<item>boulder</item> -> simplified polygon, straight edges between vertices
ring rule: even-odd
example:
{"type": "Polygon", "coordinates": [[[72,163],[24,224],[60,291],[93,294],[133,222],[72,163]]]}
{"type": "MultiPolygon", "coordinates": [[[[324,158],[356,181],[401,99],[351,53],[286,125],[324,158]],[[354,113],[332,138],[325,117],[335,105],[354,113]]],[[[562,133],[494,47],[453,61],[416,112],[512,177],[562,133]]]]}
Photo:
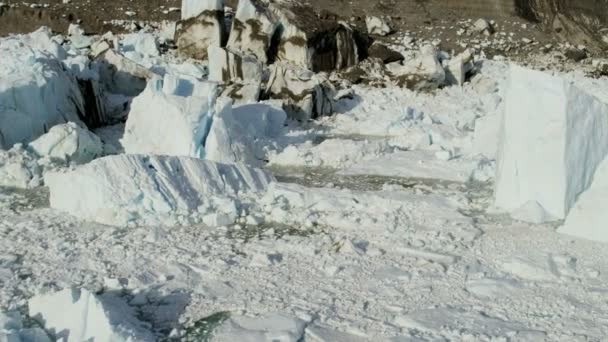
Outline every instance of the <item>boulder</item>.
{"type": "Polygon", "coordinates": [[[234,51],[238,51],[245,54],[250,54],[256,57],[261,63],[265,64],[274,59],[270,50],[273,37],[279,25],[278,20],[270,10],[266,2],[259,0],[239,0],[236,14],[233,19],[231,32],[228,40],[227,47],[234,51]]]}
{"type": "Polygon", "coordinates": [[[271,3],[269,8],[281,23],[280,29],[280,36],[277,49],[276,60],[286,62],[317,72],[339,70],[355,65],[359,60],[360,53],[356,38],[356,32],[347,24],[333,20],[320,18],[311,6],[292,0],[285,0],[278,2],[271,3]]]}
{"type": "Polygon", "coordinates": [[[72,162],[78,164],[86,163],[102,155],[103,147],[101,140],[87,129],[81,127],[75,123],[71,122],[70,123],[58,125],[51,128],[48,133],[40,137],[28,145],[28,148],[40,157],[45,157],[65,163],[72,162]]]}
{"type": "Polygon", "coordinates": [[[392,21],[390,17],[386,17],[368,16],[365,20],[367,29],[369,34],[373,35],[386,36],[393,32],[393,25],[392,21]]]}
{"type": "Polygon", "coordinates": [[[494,29],[491,23],[484,19],[480,18],[474,23],[472,28],[474,32],[481,33],[486,35],[490,35],[494,33],[494,29]]]}
{"type": "Polygon", "coordinates": [[[608,242],[608,211],[606,211],[605,205],[608,198],[608,159],[605,159],[600,165],[595,173],[593,182],[588,190],[581,194],[574,206],[570,211],[563,226],[558,229],[559,233],[575,236],[594,241],[608,242]]]}
{"type": "Polygon", "coordinates": [[[219,91],[217,83],[167,75],[163,79],[156,78],[149,82],[144,92],[133,100],[122,141],[126,153],[137,154],[154,154],[163,155],[186,156],[201,158],[205,157],[204,142],[209,132],[214,114],[230,108],[230,104],[223,101],[217,104],[216,99],[219,91]]]}
{"type": "Polygon", "coordinates": [[[240,165],[228,165],[192,158],[165,156],[119,155],[99,159],[69,171],[45,173],[45,182],[50,190],[50,204],[52,208],[64,211],[82,219],[115,226],[155,225],[160,224],[170,226],[199,223],[206,214],[224,214],[230,216],[233,223],[239,212],[239,206],[248,201],[255,201],[259,194],[265,192],[269,183],[275,181],[269,172],[240,165]]]}
{"type": "Polygon", "coordinates": [[[207,50],[209,46],[216,46],[220,47],[224,45],[226,34],[224,14],[224,0],[187,0],[182,2],[182,21],[179,22],[176,28],[176,41],[179,53],[187,57],[203,60],[207,58],[207,50]]]}
{"type": "Polygon", "coordinates": [[[573,47],[572,47],[565,49],[564,55],[566,58],[570,60],[575,62],[579,62],[587,58],[588,56],[586,51],[584,50],[573,47]]]}
{"type": "Polygon", "coordinates": [[[221,83],[230,83],[238,80],[247,82],[260,83],[262,79],[263,67],[261,63],[257,61],[254,57],[241,55],[220,47],[210,46],[208,50],[209,66],[209,80],[221,83]]]}
{"type": "Polygon", "coordinates": [[[357,65],[346,70],[340,73],[341,78],[353,84],[357,84],[362,83],[380,87],[385,86],[386,81],[389,77],[385,64],[382,59],[370,57],[364,60],[357,65]]]}
{"type": "Polygon", "coordinates": [[[535,200],[547,213],[546,217],[555,220],[564,219],[580,194],[589,187],[596,169],[608,152],[608,105],[563,79],[544,73],[511,65],[508,85],[505,96],[505,110],[500,131],[500,140],[497,157],[497,173],[495,195],[495,203],[497,207],[506,211],[513,211],[535,200]]]}
{"type": "Polygon", "coordinates": [[[29,44],[30,40],[39,41],[36,36],[44,34],[38,31],[30,36],[16,36],[0,39],[0,106],[0,148],[7,149],[17,143],[29,143],[46,132],[54,125],[70,121],[81,123],[81,118],[86,116],[84,101],[78,83],[71,73],[67,71],[61,62],[56,59],[57,51],[40,50],[36,47],[42,44],[35,43],[29,44]]]}
{"type": "Polygon", "coordinates": [[[37,321],[58,341],[66,342],[75,341],[143,341],[150,341],[155,339],[154,335],[143,328],[143,324],[135,318],[135,311],[126,305],[122,300],[113,298],[108,295],[104,296],[97,296],[84,289],[66,289],[55,293],[35,296],[29,300],[28,304],[30,316],[37,321]],[[62,314],[57,314],[59,308],[62,314]]]}
{"type": "Polygon", "coordinates": [[[473,59],[473,55],[471,51],[467,50],[448,61],[445,67],[446,79],[446,83],[449,85],[455,85],[462,86],[466,80],[466,75],[474,68],[473,59]]]}
{"type": "Polygon", "coordinates": [[[433,45],[427,45],[422,47],[417,55],[413,59],[406,61],[403,65],[394,63],[387,65],[388,71],[392,74],[392,78],[396,81],[398,85],[409,89],[418,91],[423,90],[430,90],[435,89],[444,84],[446,76],[445,71],[438,59],[438,51],[433,45]]]}
{"type": "Polygon", "coordinates": [[[276,137],[282,133],[287,116],[283,110],[267,104],[258,103],[235,107],[232,111],[228,110],[222,112],[214,117],[214,121],[205,145],[206,159],[224,163],[242,163],[255,166],[264,165],[267,158],[265,148],[273,143],[276,137]]]}
{"type": "Polygon", "coordinates": [[[333,86],[323,74],[316,74],[308,70],[302,69],[283,63],[276,63],[270,67],[271,75],[266,86],[266,97],[274,99],[280,99],[285,101],[284,108],[290,117],[299,120],[306,120],[325,115],[331,114],[333,110],[333,100],[335,96],[335,90],[333,86]]]}
{"type": "Polygon", "coordinates": [[[385,45],[381,43],[376,42],[369,48],[368,53],[368,58],[376,58],[381,59],[383,63],[387,64],[395,62],[400,62],[404,60],[404,56],[400,53],[396,51],[391,49],[385,45]]]}

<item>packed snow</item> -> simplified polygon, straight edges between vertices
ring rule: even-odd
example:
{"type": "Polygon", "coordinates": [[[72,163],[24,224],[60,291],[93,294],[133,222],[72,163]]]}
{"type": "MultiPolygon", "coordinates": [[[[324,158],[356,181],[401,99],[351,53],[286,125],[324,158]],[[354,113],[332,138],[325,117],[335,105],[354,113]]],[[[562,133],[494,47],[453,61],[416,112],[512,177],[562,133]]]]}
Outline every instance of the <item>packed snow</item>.
{"type": "MultiPolygon", "coordinates": [[[[427,42],[407,52],[410,58],[383,66],[396,79],[377,85],[351,84],[336,73],[315,73],[302,67],[319,61],[312,46],[279,52],[279,62],[267,66],[268,49],[276,32],[283,30],[283,49],[301,39],[313,45],[310,33],[288,1],[266,7],[254,0],[240,1],[234,19],[222,1],[182,1],[182,21],[174,25],[177,49],[167,51],[173,35],[147,28],[130,34],[91,36],[74,24],[65,37],[42,29],[31,34],[0,38],[0,241],[0,341],[339,341],[602,341],[608,334],[608,259],[606,217],[602,205],[608,198],[608,103],[608,80],[604,77],[593,79],[580,72],[535,71],[509,62],[488,60],[473,50],[450,54],[427,42]],[[232,35],[221,38],[219,12],[232,20],[232,35]]],[[[390,18],[369,16],[365,22],[376,36],[390,35],[393,30],[390,18]]],[[[344,44],[352,32],[341,22],[332,33],[344,44]]],[[[490,22],[470,22],[478,31],[491,33],[490,22]]]]}

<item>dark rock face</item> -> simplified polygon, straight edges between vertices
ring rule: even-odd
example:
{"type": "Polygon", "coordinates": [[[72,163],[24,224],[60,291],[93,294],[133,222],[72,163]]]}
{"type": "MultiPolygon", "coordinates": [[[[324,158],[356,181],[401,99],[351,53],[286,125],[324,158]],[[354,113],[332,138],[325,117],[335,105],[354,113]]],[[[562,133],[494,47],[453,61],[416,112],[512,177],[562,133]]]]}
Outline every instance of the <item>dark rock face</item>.
{"type": "Polygon", "coordinates": [[[337,24],[333,29],[321,32],[308,41],[308,45],[312,52],[312,69],[314,72],[340,70],[352,66],[358,63],[359,59],[358,48],[355,42],[353,29],[341,24],[337,24]]]}
{"type": "Polygon", "coordinates": [[[277,41],[276,60],[288,62],[298,66],[306,68],[316,72],[338,70],[355,65],[360,60],[358,43],[356,31],[346,24],[335,20],[328,15],[318,15],[312,7],[292,1],[285,1],[280,3],[274,3],[269,7],[279,20],[280,24],[277,35],[277,41]]]}
{"type": "Polygon", "coordinates": [[[283,101],[283,106],[289,117],[297,120],[304,121],[322,116],[331,114],[333,111],[333,102],[335,94],[335,90],[333,86],[325,76],[320,74],[315,74],[308,70],[303,70],[288,64],[276,63],[270,67],[271,74],[265,88],[265,93],[263,97],[269,99],[278,99],[283,101]]]}
{"type": "Polygon", "coordinates": [[[106,116],[103,95],[103,91],[97,81],[93,80],[78,80],[78,84],[82,93],[84,101],[84,113],[79,113],[79,117],[86,125],[90,129],[101,127],[110,123],[108,118],[106,116]]]}
{"type": "Polygon", "coordinates": [[[578,62],[579,62],[587,58],[587,55],[585,51],[577,49],[578,48],[569,48],[571,49],[567,49],[564,53],[565,57],[573,61],[578,62]]]}
{"type": "Polygon", "coordinates": [[[394,62],[399,62],[404,60],[404,56],[400,53],[389,48],[385,45],[380,43],[375,43],[368,49],[368,54],[370,58],[378,58],[386,64],[394,62]]]}
{"type": "Polygon", "coordinates": [[[608,0],[515,0],[516,10],[519,15],[529,20],[540,22],[544,24],[546,28],[553,31],[564,38],[576,44],[584,44],[590,49],[597,52],[608,48],[608,43],[604,41],[600,31],[604,28],[608,26],[608,0]]]}

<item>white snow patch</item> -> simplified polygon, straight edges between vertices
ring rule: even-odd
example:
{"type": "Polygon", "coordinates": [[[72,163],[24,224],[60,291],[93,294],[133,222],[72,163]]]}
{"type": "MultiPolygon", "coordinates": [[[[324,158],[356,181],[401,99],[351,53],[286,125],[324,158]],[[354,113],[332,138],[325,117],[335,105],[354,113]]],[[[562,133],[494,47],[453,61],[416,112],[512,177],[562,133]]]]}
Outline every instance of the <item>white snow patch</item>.
{"type": "Polygon", "coordinates": [[[431,151],[403,151],[388,154],[377,159],[373,159],[351,167],[340,172],[340,174],[347,175],[378,175],[394,177],[443,180],[457,182],[465,182],[469,180],[474,170],[477,168],[478,162],[474,160],[459,158],[448,160],[440,158],[431,151]]]}
{"type": "Polygon", "coordinates": [[[297,318],[281,314],[273,314],[265,317],[249,317],[239,316],[231,317],[216,330],[213,335],[213,341],[222,342],[227,342],[240,341],[245,342],[268,341],[294,342],[301,341],[304,334],[304,330],[307,322],[297,318]]]}
{"type": "Polygon", "coordinates": [[[546,332],[529,329],[524,325],[517,322],[508,321],[504,320],[499,317],[493,317],[481,312],[473,311],[469,311],[464,308],[452,307],[440,307],[440,308],[416,311],[407,315],[399,316],[395,319],[395,324],[407,329],[412,329],[433,334],[437,337],[450,337],[457,340],[489,340],[493,338],[514,338],[518,341],[537,341],[544,340],[547,336],[546,332]]]}
{"type": "Polygon", "coordinates": [[[449,226],[458,227],[450,234],[457,235],[463,233],[462,237],[467,239],[471,237],[471,232],[476,231],[475,227],[469,227],[470,219],[459,213],[458,209],[463,205],[458,199],[433,196],[417,195],[400,191],[357,191],[320,188],[307,188],[296,184],[272,183],[262,202],[268,216],[267,221],[272,222],[310,226],[318,224],[324,226],[346,229],[350,229],[354,226],[363,227],[369,231],[394,231],[402,227],[416,226],[428,228],[437,225],[442,226],[444,230],[449,226]]]}
{"type": "Polygon", "coordinates": [[[386,141],[356,141],[344,139],[328,139],[317,145],[315,145],[310,141],[300,145],[289,145],[283,151],[271,153],[270,160],[270,165],[289,166],[303,166],[326,167],[341,168],[350,166],[360,161],[374,159],[393,150],[386,141]]]}

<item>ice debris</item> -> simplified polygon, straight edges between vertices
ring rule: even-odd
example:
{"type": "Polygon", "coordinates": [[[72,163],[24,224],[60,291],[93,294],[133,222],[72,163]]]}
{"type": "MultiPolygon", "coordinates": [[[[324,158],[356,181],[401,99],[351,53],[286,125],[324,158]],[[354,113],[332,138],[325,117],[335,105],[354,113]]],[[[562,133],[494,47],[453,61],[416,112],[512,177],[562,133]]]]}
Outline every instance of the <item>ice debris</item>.
{"type": "Polygon", "coordinates": [[[102,155],[103,147],[101,140],[95,135],[86,129],[73,122],[68,122],[70,123],[57,125],[51,128],[47,133],[28,145],[33,152],[40,157],[45,157],[65,163],[71,163],[84,164],[102,155]]]}
{"type": "Polygon", "coordinates": [[[45,174],[45,183],[50,187],[50,204],[52,208],[64,211],[86,220],[117,226],[165,224],[170,226],[200,222],[205,215],[215,213],[223,213],[230,216],[233,222],[247,202],[265,191],[274,178],[266,171],[241,165],[227,165],[191,158],[162,156],[118,155],[99,159],[70,171],[49,172],[45,174]]]}
{"type": "Polygon", "coordinates": [[[47,46],[43,46],[44,50],[39,50],[40,42],[43,38],[50,41],[50,33],[42,31],[33,33],[27,36],[14,36],[0,39],[0,96],[0,148],[9,148],[18,143],[28,143],[44,133],[51,127],[57,124],[68,122],[81,122],[79,116],[84,114],[84,101],[76,79],[66,70],[61,62],[49,51],[47,46]]]}
{"type": "Polygon", "coordinates": [[[0,150],[0,186],[5,187],[25,189],[37,187],[41,185],[43,180],[43,166],[39,164],[38,158],[21,144],[17,144],[8,151],[0,150]]]}
{"type": "Polygon", "coordinates": [[[141,327],[144,325],[135,318],[135,312],[124,302],[110,295],[102,295],[98,296],[84,289],[65,289],[56,293],[34,296],[28,303],[30,316],[36,320],[58,341],[64,342],[89,341],[109,341],[123,342],[152,341],[156,338],[148,331],[141,327]],[[59,308],[61,313],[57,314],[59,308]]]}
{"type": "Polygon", "coordinates": [[[387,17],[368,16],[365,20],[367,29],[369,34],[382,36],[386,36],[393,32],[393,26],[391,18],[387,17]]]}
{"type": "Polygon", "coordinates": [[[22,315],[17,310],[4,313],[0,312],[0,341],[5,342],[51,342],[51,340],[47,334],[43,329],[37,327],[25,328],[22,315]]]}

